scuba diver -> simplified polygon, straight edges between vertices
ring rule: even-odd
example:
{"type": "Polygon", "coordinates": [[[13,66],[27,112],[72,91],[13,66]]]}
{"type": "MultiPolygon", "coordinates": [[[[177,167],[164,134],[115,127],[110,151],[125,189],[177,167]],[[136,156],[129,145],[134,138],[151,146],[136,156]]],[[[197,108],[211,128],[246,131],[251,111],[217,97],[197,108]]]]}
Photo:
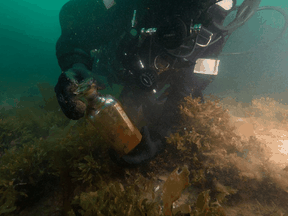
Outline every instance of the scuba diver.
{"type": "Polygon", "coordinates": [[[124,86],[119,98],[129,118],[136,119],[140,112],[144,114],[141,121],[135,123],[141,130],[142,140],[132,151],[121,157],[112,151],[110,157],[120,165],[129,166],[142,164],[147,162],[164,149],[165,145],[165,137],[169,136],[174,130],[173,126],[177,124],[180,118],[179,105],[187,95],[203,100],[202,92],[218,73],[219,61],[218,57],[224,47],[227,37],[251,18],[257,10],[261,0],[246,0],[238,7],[235,0],[123,0],[71,0],[62,7],[60,14],[60,22],[62,33],[57,42],[56,51],[58,62],[62,72],[55,87],[56,96],[63,113],[70,119],[77,120],[83,117],[86,109],[86,104],[76,96],[75,91],[78,85],[93,77],[97,83],[98,91],[106,87],[98,82],[100,76],[106,77],[108,85],[117,84],[124,86]],[[225,18],[237,8],[236,18],[229,25],[223,26],[225,18]]]}

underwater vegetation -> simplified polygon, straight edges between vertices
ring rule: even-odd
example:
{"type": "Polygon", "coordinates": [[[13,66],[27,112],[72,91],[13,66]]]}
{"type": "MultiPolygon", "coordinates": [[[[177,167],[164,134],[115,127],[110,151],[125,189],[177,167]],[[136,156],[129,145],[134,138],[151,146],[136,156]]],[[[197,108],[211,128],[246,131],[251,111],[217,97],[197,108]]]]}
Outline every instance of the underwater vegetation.
{"type": "MultiPolygon", "coordinates": [[[[242,139],[231,125],[231,117],[227,109],[217,101],[213,102],[209,100],[202,104],[198,99],[187,97],[180,106],[181,117],[177,132],[167,138],[167,147],[164,152],[146,165],[136,168],[120,168],[109,159],[109,148],[95,132],[93,127],[83,119],[78,121],[67,120],[60,110],[53,91],[53,87],[46,84],[39,84],[38,88],[43,98],[31,107],[21,100],[16,107],[7,111],[1,111],[0,134],[0,215],[12,215],[29,216],[33,215],[102,216],[155,216],[163,215],[187,216],[262,215],[283,216],[288,214],[288,175],[287,168],[283,169],[269,161],[270,154],[265,145],[254,136],[247,139],[242,139]]],[[[255,100],[254,112],[259,104],[262,103],[261,115],[265,116],[265,106],[269,111],[269,100],[255,100]]],[[[285,116],[286,111],[278,109],[278,115],[285,116]]],[[[288,128],[283,118],[281,123],[284,128],[288,128]]]]}

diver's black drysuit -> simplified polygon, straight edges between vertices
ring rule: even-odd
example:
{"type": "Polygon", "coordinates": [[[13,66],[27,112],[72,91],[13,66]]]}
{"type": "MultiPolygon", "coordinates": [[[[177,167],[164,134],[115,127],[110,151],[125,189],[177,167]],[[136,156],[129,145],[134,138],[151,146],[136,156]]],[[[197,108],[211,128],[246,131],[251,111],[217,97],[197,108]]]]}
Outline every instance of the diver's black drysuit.
{"type": "MultiPolygon", "coordinates": [[[[191,94],[194,97],[202,97],[202,92],[212,79],[214,75],[195,75],[193,71],[197,58],[216,58],[223,48],[224,40],[220,33],[209,21],[209,19],[216,19],[220,23],[226,18],[212,11],[208,17],[207,8],[198,0],[180,0],[176,1],[172,0],[147,1],[123,0],[108,1],[84,0],[71,0],[62,7],[60,14],[60,21],[62,32],[61,36],[57,42],[56,51],[59,65],[64,73],[77,63],[81,63],[85,65],[87,69],[95,74],[107,77],[109,82],[125,85],[122,96],[121,97],[125,98],[125,94],[129,96],[138,108],[142,105],[144,110],[144,117],[148,119],[148,127],[158,132],[163,137],[168,135],[171,131],[172,126],[176,124],[179,118],[178,107],[183,98],[191,94]],[[122,75],[126,68],[121,63],[126,64],[134,61],[135,56],[124,60],[120,55],[126,52],[125,49],[119,51],[119,47],[128,46],[128,51],[138,46],[139,33],[134,40],[130,33],[134,10],[138,11],[134,21],[135,29],[139,32],[144,28],[156,28],[164,31],[169,30],[169,24],[179,19],[181,23],[187,23],[192,22],[197,23],[201,22],[211,32],[213,32],[213,39],[218,38],[220,39],[212,45],[205,47],[196,47],[190,55],[177,57],[168,54],[170,61],[169,63],[170,67],[167,73],[170,76],[169,91],[167,98],[162,100],[163,108],[155,115],[157,103],[160,104],[159,100],[156,104],[147,99],[153,89],[147,89],[140,87],[137,81],[137,77],[127,78],[127,74],[122,75]],[[106,5],[102,3],[106,1],[106,5]]],[[[152,40],[148,34],[140,51],[142,56],[149,56],[149,64],[143,60],[147,65],[151,66],[151,56],[155,57],[157,52],[162,53],[166,50],[165,46],[166,40],[164,35],[161,40],[152,40]]],[[[73,112],[72,105],[65,109],[65,103],[69,99],[61,92],[67,79],[61,79],[62,73],[56,86],[55,91],[60,105],[63,111],[69,118],[76,119],[83,116],[79,115],[75,117],[71,114],[73,112]]],[[[174,49],[173,44],[174,40],[168,41],[169,45],[168,49],[174,49]]],[[[154,156],[156,150],[154,150],[150,156],[154,156]]],[[[125,100],[121,101],[125,108],[125,100]]],[[[131,72],[129,68],[125,71],[131,72]]],[[[129,117],[129,109],[127,113],[129,117]]],[[[206,2],[213,2],[212,0],[206,2]]]]}

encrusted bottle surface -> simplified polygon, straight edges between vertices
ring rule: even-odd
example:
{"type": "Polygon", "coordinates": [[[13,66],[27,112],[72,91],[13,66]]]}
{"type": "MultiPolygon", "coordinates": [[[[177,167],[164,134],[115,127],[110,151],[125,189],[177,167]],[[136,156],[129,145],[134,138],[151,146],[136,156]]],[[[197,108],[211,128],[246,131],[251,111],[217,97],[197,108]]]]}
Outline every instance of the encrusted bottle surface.
{"type": "Polygon", "coordinates": [[[95,128],[97,133],[104,138],[105,141],[121,156],[122,156],[128,153],[133,149],[141,142],[142,136],[138,129],[135,127],[126,114],[122,107],[120,103],[117,99],[110,95],[99,95],[95,84],[92,84],[90,88],[85,90],[85,93],[83,94],[87,101],[87,107],[85,115],[87,119],[95,128]]]}

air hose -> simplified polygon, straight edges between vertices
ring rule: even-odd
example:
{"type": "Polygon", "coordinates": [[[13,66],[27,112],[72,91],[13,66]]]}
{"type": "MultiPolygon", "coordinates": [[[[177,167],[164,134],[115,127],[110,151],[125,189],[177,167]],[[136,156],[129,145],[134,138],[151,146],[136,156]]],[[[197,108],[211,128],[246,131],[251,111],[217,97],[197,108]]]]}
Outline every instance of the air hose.
{"type": "Polygon", "coordinates": [[[214,21],[213,23],[215,27],[216,27],[223,32],[224,32],[229,35],[231,34],[237,29],[243,25],[254,15],[257,10],[259,5],[261,2],[261,0],[245,0],[241,5],[234,8],[234,10],[237,10],[236,18],[230,23],[226,26],[221,25],[214,21]]]}
{"type": "MultiPolygon", "coordinates": [[[[272,45],[274,43],[281,39],[285,33],[288,27],[288,16],[283,9],[279,8],[280,7],[268,6],[264,6],[259,8],[255,11],[268,10],[273,10],[277,11],[282,14],[283,18],[284,16],[285,23],[281,32],[274,40],[269,43],[266,44],[268,45],[262,46],[262,49],[272,45]]],[[[219,54],[222,56],[237,55],[241,55],[245,54],[254,53],[256,52],[256,50],[253,50],[244,52],[224,53],[219,54]]],[[[217,41],[222,38],[220,37],[210,43],[210,45],[211,45],[217,42],[217,41]]],[[[231,34],[231,33],[227,35],[226,41],[227,41],[231,34]]],[[[256,49],[259,50],[259,49],[260,48],[256,49]]]]}

